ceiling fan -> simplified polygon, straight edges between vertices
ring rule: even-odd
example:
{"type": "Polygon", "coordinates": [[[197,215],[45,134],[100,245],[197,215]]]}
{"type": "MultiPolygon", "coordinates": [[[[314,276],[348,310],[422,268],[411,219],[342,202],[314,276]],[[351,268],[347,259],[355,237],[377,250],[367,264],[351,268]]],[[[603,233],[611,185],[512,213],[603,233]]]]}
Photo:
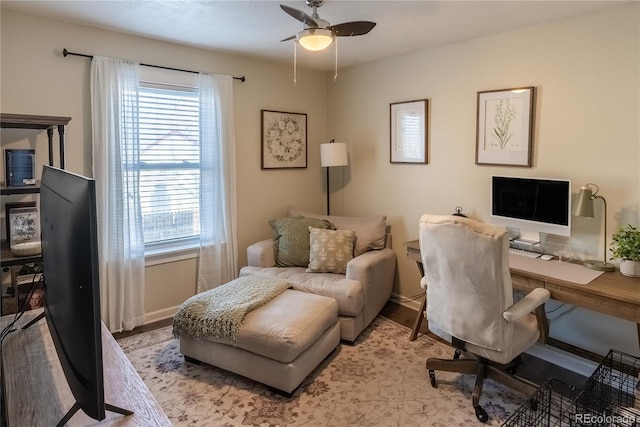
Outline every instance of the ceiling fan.
{"type": "Polygon", "coordinates": [[[286,38],[280,41],[286,41],[294,39],[299,44],[307,50],[318,51],[325,49],[334,41],[336,37],[345,37],[365,35],[375,27],[376,23],[368,21],[355,21],[332,25],[327,21],[320,18],[317,12],[317,8],[323,5],[324,0],[305,0],[307,5],[314,10],[311,16],[304,12],[285,5],[280,5],[281,9],[291,16],[303,23],[303,30],[295,35],[286,38]]]}

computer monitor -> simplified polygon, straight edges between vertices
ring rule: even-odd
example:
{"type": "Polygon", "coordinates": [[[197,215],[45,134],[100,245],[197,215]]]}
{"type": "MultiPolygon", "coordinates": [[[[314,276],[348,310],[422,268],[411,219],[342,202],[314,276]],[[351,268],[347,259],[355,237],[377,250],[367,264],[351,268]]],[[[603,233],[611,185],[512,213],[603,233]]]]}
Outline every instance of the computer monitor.
{"type": "Polygon", "coordinates": [[[545,233],[563,236],[569,236],[571,231],[571,181],[567,179],[555,179],[524,177],[492,176],[491,197],[491,222],[503,226],[518,230],[520,235],[515,240],[528,244],[535,244],[540,242],[539,233],[545,233]]]}

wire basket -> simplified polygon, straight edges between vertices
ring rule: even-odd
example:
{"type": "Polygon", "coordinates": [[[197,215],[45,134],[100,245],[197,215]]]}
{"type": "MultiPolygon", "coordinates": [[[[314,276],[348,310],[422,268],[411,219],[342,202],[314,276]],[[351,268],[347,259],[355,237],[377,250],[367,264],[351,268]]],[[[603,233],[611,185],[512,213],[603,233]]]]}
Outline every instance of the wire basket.
{"type": "Polygon", "coordinates": [[[581,394],[580,390],[555,379],[551,379],[542,384],[538,390],[515,412],[501,425],[504,427],[513,427],[517,426],[526,427],[579,426],[575,421],[575,402],[581,394]]]}
{"type": "Polygon", "coordinates": [[[591,425],[634,427],[640,427],[640,358],[629,355],[616,350],[610,350],[606,356],[585,384],[583,392],[576,401],[576,411],[589,410],[598,414],[598,420],[592,420],[591,425]]]}
{"type": "Polygon", "coordinates": [[[586,383],[584,389],[580,390],[554,379],[547,381],[504,423],[503,427],[521,426],[526,427],[574,426],[581,427],[640,427],[640,358],[611,349],[586,383]]]}

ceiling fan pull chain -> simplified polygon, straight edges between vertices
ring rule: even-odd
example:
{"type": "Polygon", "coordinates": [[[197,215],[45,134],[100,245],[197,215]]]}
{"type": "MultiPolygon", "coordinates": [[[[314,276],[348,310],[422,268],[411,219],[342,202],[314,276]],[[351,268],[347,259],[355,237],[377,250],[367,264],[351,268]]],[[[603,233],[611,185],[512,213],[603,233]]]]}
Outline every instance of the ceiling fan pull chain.
{"type": "Polygon", "coordinates": [[[338,71],[338,39],[336,36],[334,41],[335,45],[335,64],[334,81],[338,80],[337,79],[338,71]]]}
{"type": "Polygon", "coordinates": [[[293,42],[294,48],[294,61],[293,80],[294,86],[296,86],[297,80],[297,50],[296,45],[297,43],[294,39],[294,44],[293,42]]]}

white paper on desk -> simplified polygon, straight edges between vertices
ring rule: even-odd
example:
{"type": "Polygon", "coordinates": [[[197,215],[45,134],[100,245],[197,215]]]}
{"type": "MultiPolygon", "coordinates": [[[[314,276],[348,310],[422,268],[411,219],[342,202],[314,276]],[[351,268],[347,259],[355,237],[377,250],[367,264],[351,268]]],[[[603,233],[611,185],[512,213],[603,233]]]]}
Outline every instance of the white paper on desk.
{"type": "Polygon", "coordinates": [[[587,268],[580,264],[562,262],[555,260],[544,261],[539,258],[531,258],[514,254],[510,254],[510,267],[531,273],[538,274],[569,282],[585,285],[601,275],[603,271],[592,270],[587,268]]]}

